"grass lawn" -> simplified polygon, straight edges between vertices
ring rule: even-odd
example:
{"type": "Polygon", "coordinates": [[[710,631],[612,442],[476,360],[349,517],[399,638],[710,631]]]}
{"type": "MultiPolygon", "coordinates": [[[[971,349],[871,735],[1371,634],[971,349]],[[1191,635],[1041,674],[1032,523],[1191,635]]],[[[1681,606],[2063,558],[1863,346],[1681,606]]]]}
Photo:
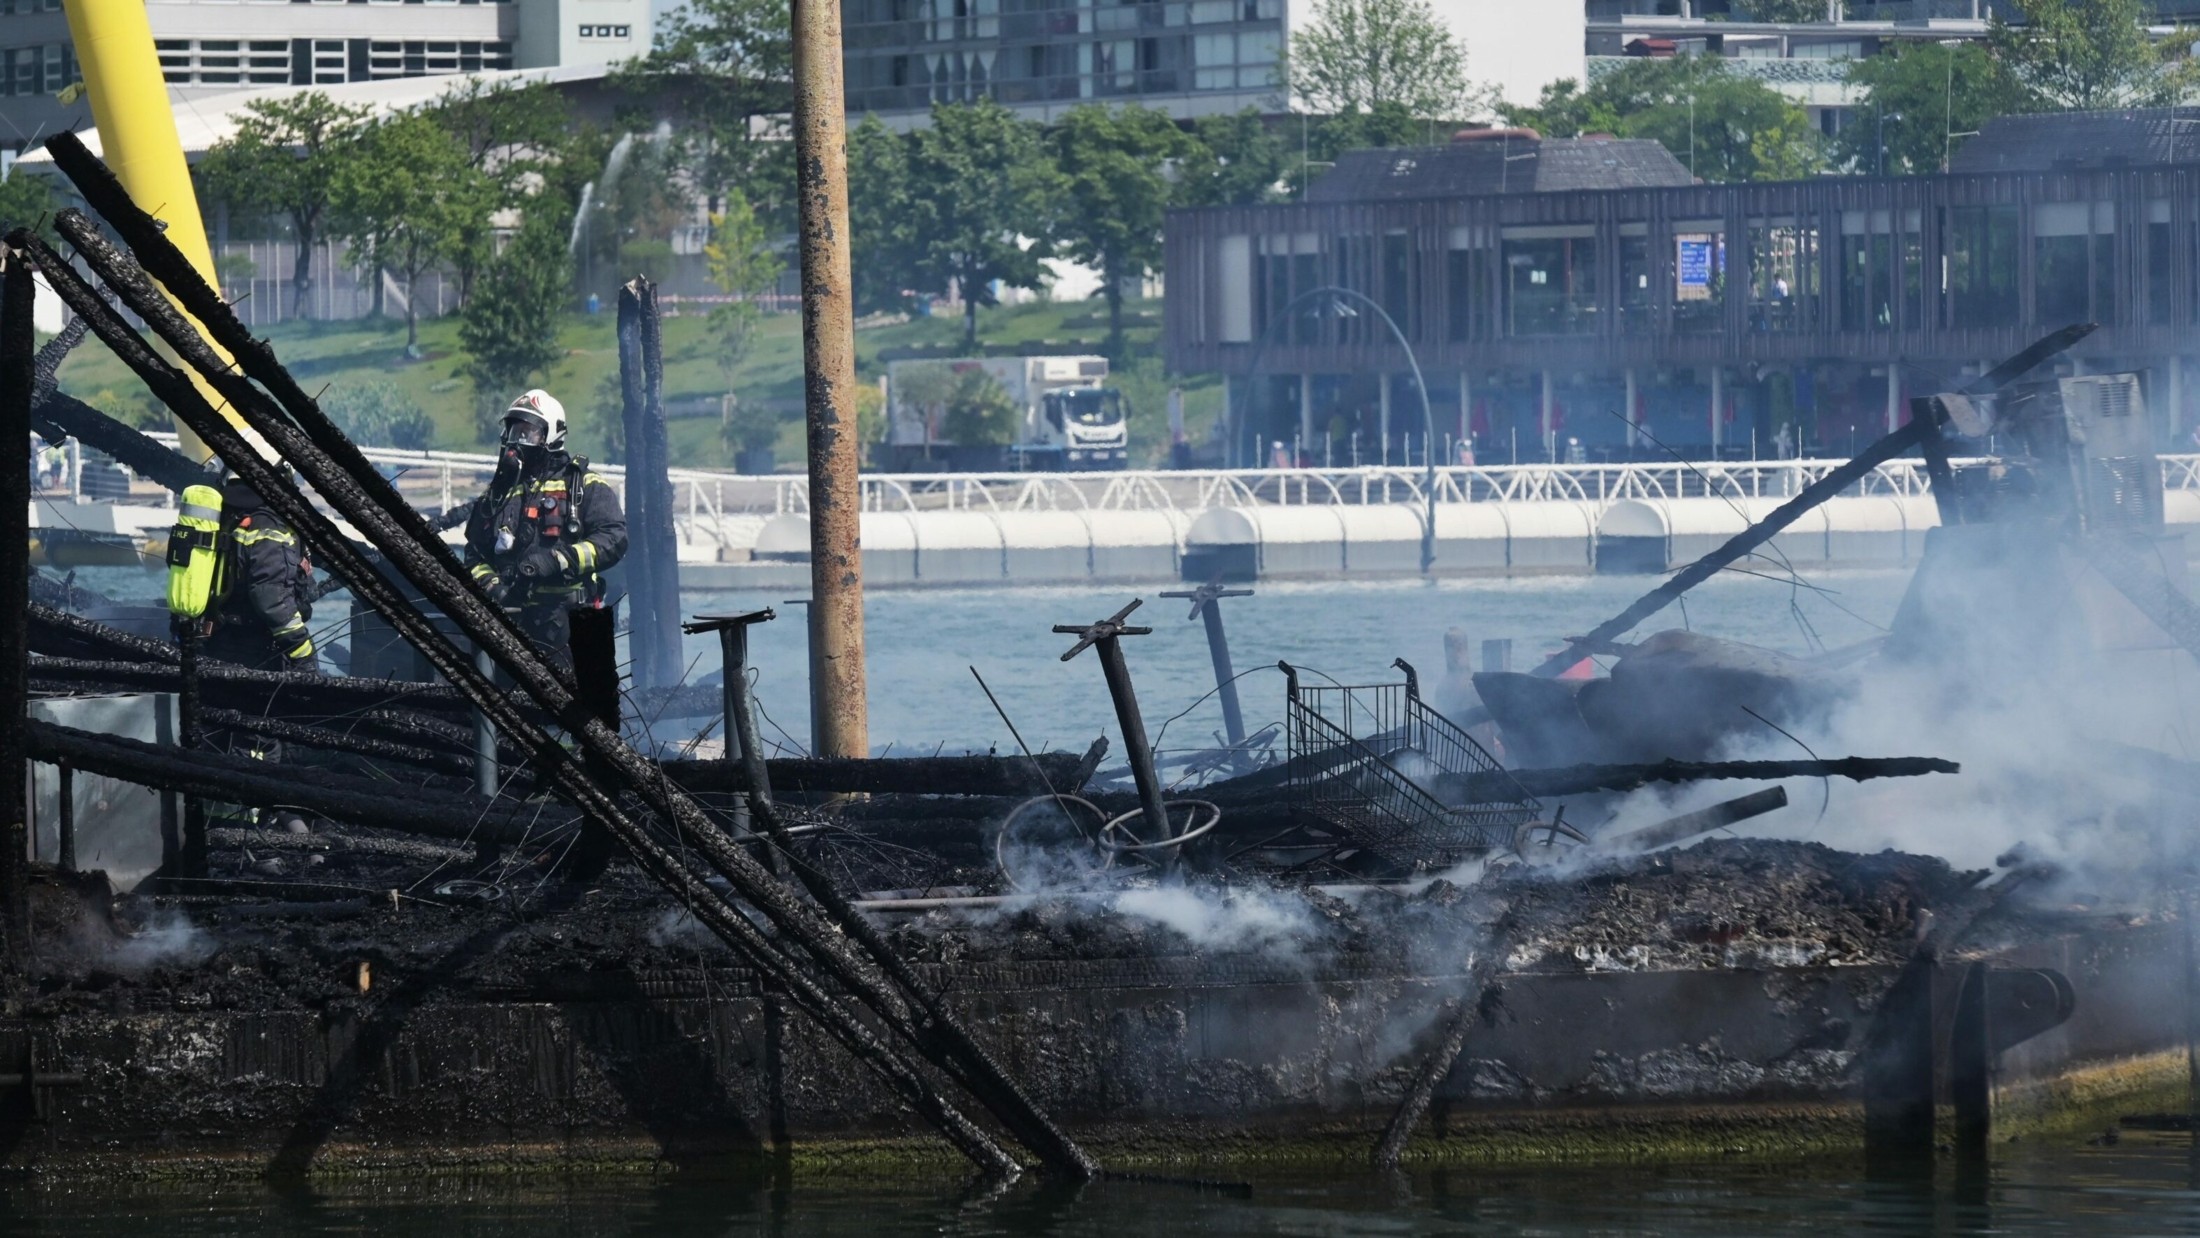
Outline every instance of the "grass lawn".
{"type": "MultiPolygon", "coordinates": [[[[402,321],[283,324],[266,332],[278,355],[309,391],[373,382],[391,383],[433,418],[438,427],[435,447],[452,450],[484,450],[490,438],[479,424],[454,317],[421,323],[422,360],[404,359],[402,321]]],[[[802,457],[800,323],[795,314],[766,317],[751,355],[728,381],[712,357],[713,340],[701,315],[664,320],[667,405],[716,401],[730,388],[745,402],[762,402],[783,416],[777,452],[782,467],[800,468],[802,457]]],[[[608,310],[598,316],[570,315],[560,330],[565,353],[541,384],[567,405],[576,450],[602,459],[605,432],[618,418],[615,318],[608,310]]],[[[1116,377],[1131,405],[1133,463],[1152,463],[1166,453],[1166,393],[1170,384],[1158,360],[1159,301],[1127,305],[1127,358],[1116,377]]],[[[992,354],[1012,354],[1038,342],[1098,352],[1106,332],[1104,303],[1097,301],[1005,307],[980,311],[980,343],[992,354]]],[[[63,390],[139,424],[165,424],[166,417],[96,338],[79,346],[60,372],[63,390]]],[[[881,357],[916,348],[952,353],[960,339],[961,319],[941,317],[863,328],[857,334],[859,376],[874,383],[885,370],[881,357]]],[[[715,414],[672,420],[672,460],[683,467],[731,466],[731,449],[721,442],[715,414]]],[[[1189,433],[1199,437],[1221,409],[1220,379],[1204,375],[1182,380],[1189,433]]]]}

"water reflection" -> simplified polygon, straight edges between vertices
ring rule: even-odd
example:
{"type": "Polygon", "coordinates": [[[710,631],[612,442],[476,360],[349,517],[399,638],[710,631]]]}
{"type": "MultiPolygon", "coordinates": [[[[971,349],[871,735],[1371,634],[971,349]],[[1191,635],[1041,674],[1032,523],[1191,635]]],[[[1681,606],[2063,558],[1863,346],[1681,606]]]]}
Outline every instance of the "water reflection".
{"type": "Polygon", "coordinates": [[[1188,1181],[1110,1181],[1072,1188],[1030,1179],[1005,1187],[954,1179],[881,1181],[816,1170],[790,1181],[782,1175],[659,1178],[420,1178],[327,1182],[281,1192],[252,1186],[210,1188],[102,1183],[0,1186],[0,1232],[44,1238],[142,1230],[183,1238],[244,1233],[287,1235],[377,1234],[465,1238],[770,1235],[786,1238],[1035,1235],[1108,1238],[1190,1234],[1364,1236],[1408,1234],[1656,1234],[1677,1237],[1841,1233],[2000,1235],[2191,1232],[2200,1226],[2193,1151],[2183,1135],[2134,1135],[2113,1146],[2005,1144],[1991,1163],[1968,1168],[1922,1160],[1904,1169],[1839,1156],[1783,1165],[1436,1167],[1379,1175],[1264,1169],[1243,1175],[1249,1194],[1188,1181]]]}

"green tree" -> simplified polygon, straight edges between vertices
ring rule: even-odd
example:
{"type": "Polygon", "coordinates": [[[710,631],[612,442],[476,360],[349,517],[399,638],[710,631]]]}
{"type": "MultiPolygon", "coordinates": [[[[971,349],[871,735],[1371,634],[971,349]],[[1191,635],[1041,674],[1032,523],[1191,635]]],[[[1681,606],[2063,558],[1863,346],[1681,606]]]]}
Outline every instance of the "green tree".
{"type": "Polygon", "coordinates": [[[1132,105],[1113,110],[1101,104],[1072,107],[1049,131],[1062,188],[1056,236],[1067,256],[1098,270],[1109,315],[1108,354],[1122,356],[1122,308],[1127,290],[1141,283],[1162,260],[1162,225],[1174,193],[1170,174],[1175,164],[1191,155],[1196,144],[1162,111],[1132,105]]]}
{"type": "Polygon", "coordinates": [[[977,348],[977,309],[997,304],[996,285],[1037,289],[1044,285],[1060,188],[1058,176],[1044,150],[1038,128],[991,99],[966,104],[934,105],[931,125],[913,134],[908,155],[910,242],[916,255],[915,270],[934,291],[956,286],[965,307],[964,348],[977,348]]]}
{"type": "Polygon", "coordinates": [[[788,6],[781,0],[689,0],[660,19],[649,53],[619,70],[614,79],[673,111],[671,140],[680,171],[715,214],[727,190],[739,185],[769,221],[792,227],[793,166],[782,120],[791,107],[792,48],[788,6]]]}
{"type": "Polygon", "coordinates": [[[1444,24],[1428,0],[1315,0],[1307,23],[1293,35],[1282,72],[1291,94],[1307,110],[1322,114],[1370,112],[1386,104],[1397,104],[1418,118],[1459,119],[1488,105],[1490,94],[1469,84],[1466,49],[1444,24]]]}
{"type": "Polygon", "coordinates": [[[353,441],[364,445],[393,447],[406,450],[426,450],[433,444],[437,426],[421,407],[395,383],[371,379],[335,386],[317,399],[321,409],[353,441]]]}
{"type": "Polygon", "coordinates": [[[1617,133],[1621,127],[1621,117],[1613,110],[1607,94],[1591,89],[1585,90],[1577,79],[1564,79],[1544,85],[1536,105],[1501,105],[1500,112],[1510,124],[1534,129],[1544,137],[1569,138],[1591,133],[1617,133]]]}
{"type": "Polygon", "coordinates": [[[1261,204],[1277,200],[1291,161],[1281,137],[1270,130],[1256,110],[1249,108],[1236,113],[1202,118],[1194,124],[1192,148],[1180,161],[1177,173],[1177,199],[1189,206],[1261,204]]]}
{"type": "Polygon", "coordinates": [[[867,117],[849,132],[850,237],[855,306],[860,312],[889,312],[905,308],[908,291],[919,286],[924,278],[916,268],[918,254],[913,241],[909,159],[912,137],[887,131],[874,117],[867,117]]]}
{"type": "Polygon", "coordinates": [[[344,162],[336,179],[335,214],[339,229],[364,265],[378,273],[385,270],[400,277],[405,292],[406,356],[418,356],[418,278],[450,256],[464,230],[497,209],[495,185],[486,175],[469,167],[460,144],[428,115],[404,112],[372,127],[362,139],[358,155],[344,162]]]}
{"type": "Polygon", "coordinates": [[[2025,109],[2024,94],[1990,51],[1976,44],[1907,43],[1850,64],[1848,80],[1861,91],[1861,101],[1833,143],[1835,162],[1863,174],[1916,175],[1940,171],[1960,139],[1952,135],[1975,133],[1991,118],[2025,109]]]}
{"type": "Polygon", "coordinates": [[[213,195],[239,208],[280,214],[289,220],[298,248],[292,275],[293,316],[310,317],[314,247],[322,237],[336,205],[339,181],[358,157],[370,113],[367,109],[340,105],[324,92],[312,91],[293,96],[252,101],[243,110],[235,133],[210,147],[198,171],[213,195]]]}
{"type": "Polygon", "coordinates": [[[36,227],[45,229],[47,219],[54,209],[53,195],[47,180],[16,167],[5,177],[0,179],[0,234],[21,227],[36,227]]]}
{"type": "Polygon", "coordinates": [[[503,251],[486,264],[473,297],[462,310],[459,338],[470,357],[468,372],[477,391],[477,406],[498,411],[503,401],[564,354],[556,339],[570,281],[564,217],[549,210],[528,212],[503,251]]]}
{"type": "Polygon", "coordinates": [[[950,442],[964,446],[1005,446],[1015,442],[1019,428],[1020,409],[999,381],[982,369],[972,368],[958,375],[947,398],[942,424],[943,435],[950,442]]]}
{"type": "Polygon", "coordinates": [[[1713,182],[1800,179],[1825,168],[1824,139],[1801,107],[1760,81],[1734,72],[1724,57],[1691,55],[1666,58],[1631,58],[1584,89],[1566,81],[1546,88],[1536,106],[1503,109],[1510,121],[1536,128],[1546,136],[1566,137],[1588,132],[1613,132],[1623,137],[1656,139],[1700,179],[1713,182]]]}
{"type": "MultiPolygon", "coordinates": [[[[1828,16],[1828,0],[1737,0],[1729,17],[1733,20],[1790,23],[1824,21],[1828,16]]],[[[1839,0],[1834,0],[1837,10],[1839,0]]]]}
{"type": "MultiPolygon", "coordinates": [[[[554,182],[562,165],[574,156],[594,154],[589,135],[576,131],[573,115],[563,96],[544,82],[513,84],[468,77],[423,110],[458,143],[470,173],[485,178],[493,190],[496,208],[518,206],[536,186],[554,182]]],[[[448,259],[458,280],[460,304],[469,297],[478,270],[494,254],[493,210],[458,218],[448,259]]]]}
{"type": "MultiPolygon", "coordinates": [[[[712,217],[713,240],[705,248],[706,267],[713,283],[737,300],[711,310],[710,325],[716,348],[714,359],[724,377],[728,394],[734,394],[733,376],[751,354],[762,313],[753,299],[772,291],[785,265],[770,241],[763,224],[740,191],[732,189],[726,198],[724,211],[712,217]]],[[[746,447],[769,446],[765,443],[743,442],[746,447]]]]}
{"type": "Polygon", "coordinates": [[[2152,10],[2141,0],[2007,0],[2022,18],[2021,23],[2006,22],[1998,9],[1989,30],[1989,45],[2036,110],[2084,109],[2088,110],[2167,105],[2177,102],[2194,83],[2193,62],[2183,54],[2192,41],[2189,34],[2156,41],[2146,29],[2152,10]]]}

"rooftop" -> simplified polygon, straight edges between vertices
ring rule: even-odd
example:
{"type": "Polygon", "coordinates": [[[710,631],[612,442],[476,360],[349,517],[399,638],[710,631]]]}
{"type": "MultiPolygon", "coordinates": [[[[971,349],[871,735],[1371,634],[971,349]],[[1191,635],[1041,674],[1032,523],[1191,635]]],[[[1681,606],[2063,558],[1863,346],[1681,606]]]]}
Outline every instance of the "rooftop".
{"type": "Polygon", "coordinates": [[[1951,171],[1958,173],[2023,172],[2200,162],[2200,106],[2011,116],[1993,119],[1952,158],[1951,171]]]}
{"type": "Polygon", "coordinates": [[[1331,171],[1309,187],[1308,201],[1327,202],[1487,196],[1501,194],[1692,185],[1689,171],[1656,141],[1601,138],[1543,139],[1528,130],[1469,131],[1447,146],[1344,151],[1331,171]]]}

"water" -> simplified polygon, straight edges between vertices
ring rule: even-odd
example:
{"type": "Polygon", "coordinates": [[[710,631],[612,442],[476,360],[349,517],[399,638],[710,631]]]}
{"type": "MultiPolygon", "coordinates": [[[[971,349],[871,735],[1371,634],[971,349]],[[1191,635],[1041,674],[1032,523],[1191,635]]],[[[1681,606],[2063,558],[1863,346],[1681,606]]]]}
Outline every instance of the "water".
{"type": "MultiPolygon", "coordinates": [[[[1056,623],[1087,623],[1109,616],[1134,597],[1146,600],[1131,620],[1155,631],[1124,643],[1148,729],[1162,750],[1207,746],[1224,727],[1202,625],[1187,620],[1187,603],[1157,596],[1180,585],[995,587],[872,591],[866,601],[870,728],[874,751],[905,755],[1016,750],[1015,741],[969,672],[975,666],[1033,750],[1080,750],[1104,732],[1120,759],[1117,727],[1095,654],[1059,661],[1076,638],[1051,633],[1056,623]]],[[[1346,683],[1397,682],[1394,657],[1413,663],[1431,700],[1443,703],[1446,629],[1465,630],[1477,669],[1484,639],[1511,639],[1514,670],[1524,670],[1626,606],[1654,583],[1643,576],[1535,576],[1356,582],[1263,583],[1252,596],[1223,602],[1248,732],[1283,719],[1284,681],[1274,664],[1287,659],[1318,684],[1324,674],[1346,683]]],[[[1680,627],[1802,655],[1869,639],[1889,624],[1911,575],[1907,568],[1808,572],[1807,587],[1736,573],[1722,573],[1640,627],[1631,638],[1680,627]]],[[[789,754],[807,750],[810,735],[804,609],[775,594],[690,591],[681,600],[688,616],[775,608],[781,618],[752,629],[750,658],[767,739],[789,754]]],[[[81,571],[79,582],[119,598],[151,598],[156,578],[126,568],[81,571]]],[[[688,637],[682,652],[689,680],[698,681],[720,670],[716,638],[688,637]]],[[[673,743],[693,736],[702,719],[644,719],[652,736],[673,743]]],[[[320,643],[345,640],[340,602],[315,617],[320,643]]]]}
{"type": "MultiPolygon", "coordinates": [[[[1223,728],[1213,678],[1202,624],[1187,621],[1188,603],[1158,597],[1162,585],[1139,588],[983,588],[872,592],[866,602],[871,737],[876,750],[891,744],[895,754],[1016,749],[1014,741],[968,672],[974,665],[1033,748],[1081,749],[1097,735],[1117,733],[1099,665],[1090,651],[1067,665],[1058,660],[1076,639],[1049,631],[1057,623],[1088,623],[1110,615],[1135,596],[1146,600],[1131,620],[1156,630],[1124,643],[1150,734],[1188,707],[1155,746],[1166,749],[1202,746],[1223,728]]],[[[1253,597],[1223,602],[1247,729],[1282,720],[1285,682],[1274,663],[1287,659],[1318,684],[1322,673],[1348,683],[1397,682],[1394,657],[1414,664],[1431,699],[1441,700],[1446,629],[1464,628],[1478,668],[1482,639],[1512,639],[1514,670],[1528,670],[1566,636],[1584,633],[1650,588],[1652,577],[1564,577],[1260,584],[1253,597]]],[[[1744,575],[1720,575],[1642,626],[1634,637],[1678,626],[1799,654],[1869,639],[1890,622],[1911,573],[1885,569],[1816,573],[1803,578],[1826,594],[1744,575]]],[[[782,619],[752,630],[751,653],[768,738],[806,745],[809,731],[802,609],[754,595],[691,592],[683,600],[690,613],[722,613],[774,605],[782,619]]],[[[689,637],[685,652],[696,677],[719,669],[716,641],[689,637]]]]}
{"type": "Polygon", "coordinates": [[[202,1188],[101,1183],[0,1187],[0,1232],[42,1238],[139,1231],[180,1238],[220,1235],[434,1235],[438,1238],[539,1238],[543,1235],[734,1235],[816,1236],[1019,1235],[1107,1238],[1188,1234],[1321,1236],[1556,1234],[1702,1236],[1858,1233],[1964,1235],[2171,1234],[2200,1229],[2200,1196],[2185,1136],[2130,1137],[2114,1148],[2048,1142],[2009,1148],[1982,1174],[1951,1169],[1885,1178],[1867,1171],[1860,1158],[1830,1157],[1801,1163],[1646,1166],[1443,1167],[1387,1176],[1366,1172],[1200,1171],[1249,1185],[1244,1193],[1125,1181],[1066,1190],[1029,1179],[1002,1190],[950,1180],[903,1182],[815,1176],[786,1184],[758,1180],[441,1178],[342,1181],[287,1191],[251,1186],[202,1188]]]}

